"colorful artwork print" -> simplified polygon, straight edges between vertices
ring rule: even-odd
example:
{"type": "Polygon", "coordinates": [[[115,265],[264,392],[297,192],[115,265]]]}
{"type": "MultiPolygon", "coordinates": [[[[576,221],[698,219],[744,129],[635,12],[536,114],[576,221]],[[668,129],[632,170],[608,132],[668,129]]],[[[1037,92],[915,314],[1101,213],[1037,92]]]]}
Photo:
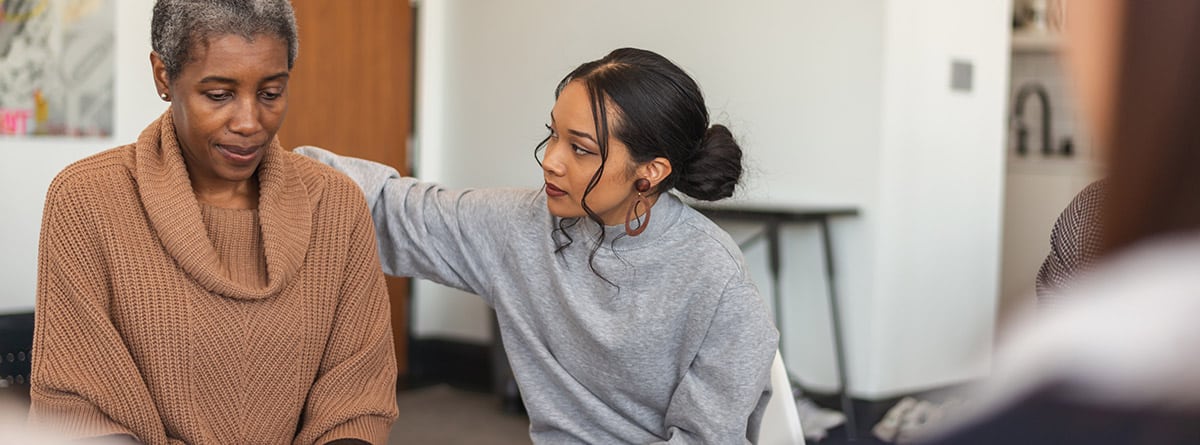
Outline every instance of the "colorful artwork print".
{"type": "Polygon", "coordinates": [[[111,136],[114,125],[115,49],[115,0],[0,0],[0,136],[45,136],[98,137],[111,136]]]}

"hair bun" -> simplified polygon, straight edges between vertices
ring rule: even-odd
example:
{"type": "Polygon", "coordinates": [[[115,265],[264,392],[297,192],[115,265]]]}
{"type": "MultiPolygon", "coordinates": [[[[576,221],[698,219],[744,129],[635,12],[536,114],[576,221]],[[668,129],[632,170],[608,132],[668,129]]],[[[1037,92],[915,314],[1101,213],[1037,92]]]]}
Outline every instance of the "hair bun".
{"type": "Polygon", "coordinates": [[[731,197],[742,175],[742,151],[729,129],[723,125],[715,124],[708,128],[696,153],[684,167],[676,187],[680,191],[696,199],[707,201],[714,201],[731,197]]]}

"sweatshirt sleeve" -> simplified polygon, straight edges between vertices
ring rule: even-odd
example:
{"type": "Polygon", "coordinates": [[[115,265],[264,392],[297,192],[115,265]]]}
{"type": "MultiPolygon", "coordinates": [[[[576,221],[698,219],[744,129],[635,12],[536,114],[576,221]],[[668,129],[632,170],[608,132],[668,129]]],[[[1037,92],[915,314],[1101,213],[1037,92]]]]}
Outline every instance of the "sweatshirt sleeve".
{"type": "Polygon", "coordinates": [[[395,394],[397,372],[390,321],[390,312],[387,288],[377,257],[371,221],[359,196],[353,196],[359,210],[358,221],[350,235],[349,247],[332,328],[316,378],[305,404],[301,427],[294,443],[322,445],[340,439],[357,439],[373,444],[386,444],[391,425],[398,416],[395,394]]]}
{"type": "Polygon", "coordinates": [[[664,444],[716,444],[753,443],[757,440],[759,423],[771,394],[769,382],[771,365],[778,346],[778,335],[754,286],[748,283],[741,283],[725,290],[698,354],[682,378],[672,397],[664,420],[669,439],[664,444]]]}
{"type": "Polygon", "coordinates": [[[453,191],[409,177],[403,177],[393,168],[371,161],[341,156],[320,148],[308,146],[296,148],[294,152],[317,160],[347,175],[362,189],[374,220],[381,262],[385,273],[396,276],[412,276],[430,280],[489,298],[487,271],[503,261],[501,250],[512,230],[511,225],[529,217],[518,210],[524,208],[516,192],[509,190],[469,190],[453,191]]]}
{"type": "Polygon", "coordinates": [[[146,444],[168,443],[164,427],[138,368],[113,322],[109,312],[108,270],[104,252],[103,225],[91,212],[99,196],[94,191],[77,187],[70,191],[61,176],[50,186],[43,215],[39,252],[34,342],[32,356],[30,424],[69,438],[86,438],[110,435],[129,435],[146,444]]]}

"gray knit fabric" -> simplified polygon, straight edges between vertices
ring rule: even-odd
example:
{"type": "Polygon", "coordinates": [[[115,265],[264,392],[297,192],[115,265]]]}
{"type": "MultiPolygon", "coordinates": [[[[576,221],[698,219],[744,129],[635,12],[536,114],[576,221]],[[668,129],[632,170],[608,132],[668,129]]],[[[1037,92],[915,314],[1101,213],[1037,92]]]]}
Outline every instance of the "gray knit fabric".
{"type": "Polygon", "coordinates": [[[537,190],[491,189],[453,191],[400,176],[388,166],[336,155],[311,146],[295,150],[346,173],[364,189],[376,226],[385,273],[424,278],[480,295],[497,313],[501,335],[531,421],[531,436],[535,443],[568,444],[666,443],[677,444],[732,444],[753,442],[770,393],[769,373],[779,336],[753,283],[749,279],[740,250],[723,230],[670,194],[662,194],[653,207],[647,231],[636,237],[625,236],[622,226],[604,227],[607,237],[594,259],[595,274],[587,262],[600,227],[584,217],[561,233],[555,233],[559,220],[548,213],[545,194],[537,190]],[[554,251],[568,236],[573,242],[559,253],[554,251]]]}

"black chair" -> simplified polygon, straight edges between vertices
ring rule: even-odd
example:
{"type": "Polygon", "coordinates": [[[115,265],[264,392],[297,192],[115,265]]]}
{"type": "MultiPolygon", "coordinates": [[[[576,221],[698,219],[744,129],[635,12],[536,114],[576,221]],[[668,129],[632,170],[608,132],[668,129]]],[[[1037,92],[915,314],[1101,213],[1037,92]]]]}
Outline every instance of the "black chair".
{"type": "Polygon", "coordinates": [[[14,395],[25,399],[29,398],[31,363],[31,355],[34,327],[34,313],[19,313],[17,314],[0,315],[0,393],[7,396],[14,395]]]}

